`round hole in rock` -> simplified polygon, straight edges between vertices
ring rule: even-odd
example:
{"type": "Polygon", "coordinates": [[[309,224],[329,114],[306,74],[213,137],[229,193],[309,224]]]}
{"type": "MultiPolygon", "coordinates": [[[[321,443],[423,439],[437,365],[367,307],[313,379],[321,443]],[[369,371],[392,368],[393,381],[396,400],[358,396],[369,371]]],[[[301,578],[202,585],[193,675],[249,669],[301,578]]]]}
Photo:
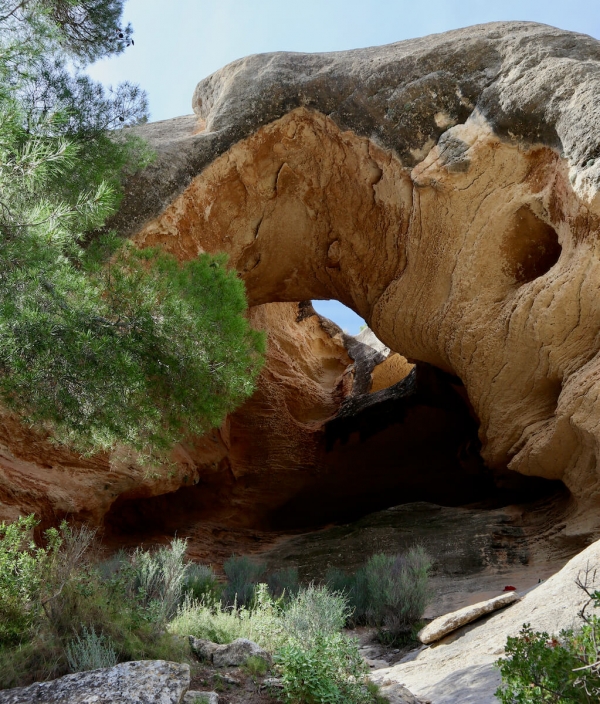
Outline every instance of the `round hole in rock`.
{"type": "Polygon", "coordinates": [[[562,251],[556,231],[548,224],[536,216],[528,206],[522,206],[512,217],[511,223],[502,245],[503,271],[519,285],[527,283],[532,281],[548,272],[558,260],[562,251]]]}

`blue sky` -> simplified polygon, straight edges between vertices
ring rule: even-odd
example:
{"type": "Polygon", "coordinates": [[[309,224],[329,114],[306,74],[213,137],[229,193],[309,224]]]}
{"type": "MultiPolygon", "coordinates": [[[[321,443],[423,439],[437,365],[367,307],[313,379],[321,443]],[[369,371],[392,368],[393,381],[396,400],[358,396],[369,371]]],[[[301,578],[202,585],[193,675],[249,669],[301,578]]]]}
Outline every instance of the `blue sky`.
{"type": "MultiPolygon", "coordinates": [[[[190,113],[192,93],[197,82],[230,61],[249,54],[281,50],[311,52],[340,50],[383,44],[479,23],[502,20],[527,20],[540,22],[600,37],[600,0],[505,0],[501,2],[486,0],[428,0],[422,3],[411,0],[312,0],[188,0],[129,0],[125,6],[125,20],[133,23],[135,44],[122,56],[102,61],[89,68],[91,76],[109,85],[128,80],[139,84],[148,91],[152,121],[190,113]]],[[[364,321],[337,302],[316,302],[316,308],[354,335],[364,321]]]]}

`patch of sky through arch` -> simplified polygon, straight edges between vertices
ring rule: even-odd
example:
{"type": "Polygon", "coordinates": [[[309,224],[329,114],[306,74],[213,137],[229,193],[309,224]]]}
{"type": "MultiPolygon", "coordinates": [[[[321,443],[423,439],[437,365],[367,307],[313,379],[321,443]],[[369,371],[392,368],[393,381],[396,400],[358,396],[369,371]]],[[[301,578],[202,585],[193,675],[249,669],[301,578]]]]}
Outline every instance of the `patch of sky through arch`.
{"type": "Polygon", "coordinates": [[[312,303],[315,310],[321,315],[333,321],[343,330],[351,335],[356,335],[360,332],[360,328],[366,324],[364,320],[353,311],[338,301],[334,300],[313,300],[312,303]]]}

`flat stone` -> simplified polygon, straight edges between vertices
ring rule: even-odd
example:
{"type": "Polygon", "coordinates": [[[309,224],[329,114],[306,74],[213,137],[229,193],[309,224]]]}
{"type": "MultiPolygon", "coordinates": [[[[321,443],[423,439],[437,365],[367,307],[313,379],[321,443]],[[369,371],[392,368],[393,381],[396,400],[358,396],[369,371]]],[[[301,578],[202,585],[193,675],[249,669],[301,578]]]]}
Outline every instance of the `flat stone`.
{"type": "Polygon", "coordinates": [[[190,685],[190,665],[158,660],[154,660],[122,663],[112,667],[71,674],[52,681],[36,683],[27,687],[0,691],[0,704],[180,704],[190,685]]]}
{"type": "Polygon", "coordinates": [[[441,638],[463,626],[476,620],[487,614],[516,602],[521,598],[517,592],[512,591],[494,598],[474,604],[435,619],[421,630],[418,635],[422,643],[429,644],[441,639],[441,638]]]}

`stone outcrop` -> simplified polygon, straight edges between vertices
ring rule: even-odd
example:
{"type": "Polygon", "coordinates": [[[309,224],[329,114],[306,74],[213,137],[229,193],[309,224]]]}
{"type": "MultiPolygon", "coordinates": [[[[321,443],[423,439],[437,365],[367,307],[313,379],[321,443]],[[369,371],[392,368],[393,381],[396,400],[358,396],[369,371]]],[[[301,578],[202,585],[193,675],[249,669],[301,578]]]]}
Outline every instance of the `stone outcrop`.
{"type": "Polygon", "coordinates": [[[582,509],[578,530],[585,530],[600,493],[597,459],[600,449],[598,389],[600,309],[596,294],[600,265],[597,234],[600,226],[600,136],[596,96],[600,87],[600,43],[590,37],[531,23],[495,23],[375,48],[329,54],[266,54],[238,60],[198,84],[193,103],[196,116],[150,125],[141,131],[158,149],[159,157],[146,173],[133,180],[117,223],[141,245],[160,245],[186,260],[201,251],[225,251],[246,282],[250,304],[335,297],[363,316],[380,340],[409,360],[426,362],[461,379],[479,422],[483,456],[488,466],[564,481],[582,509]]]}
{"type": "Polygon", "coordinates": [[[418,633],[418,637],[421,642],[425,644],[429,644],[439,640],[463,626],[472,622],[488,614],[517,602],[520,598],[516,591],[512,591],[484,601],[463,608],[457,611],[446,614],[435,619],[426,626],[418,633]]]}
{"type": "MultiPolygon", "coordinates": [[[[589,567],[594,568],[600,561],[600,541],[591,545],[570,561],[557,573],[529,592],[517,603],[479,622],[464,627],[435,646],[423,649],[414,659],[374,672],[371,678],[382,683],[400,682],[418,697],[424,697],[438,704],[497,704],[494,693],[500,682],[500,673],[493,663],[503,655],[507,637],[517,635],[524,623],[530,623],[534,630],[555,634],[578,625],[581,621],[578,614],[589,597],[574,583],[578,577],[583,577],[589,567]]],[[[588,586],[598,588],[600,575],[591,573],[588,586]]]]}
{"type": "Polygon", "coordinates": [[[180,704],[190,685],[190,665],[163,661],[136,661],[119,664],[113,667],[72,674],[52,681],[36,683],[27,687],[0,691],[0,704],[88,704],[92,702],[96,704],[180,704]]]}

